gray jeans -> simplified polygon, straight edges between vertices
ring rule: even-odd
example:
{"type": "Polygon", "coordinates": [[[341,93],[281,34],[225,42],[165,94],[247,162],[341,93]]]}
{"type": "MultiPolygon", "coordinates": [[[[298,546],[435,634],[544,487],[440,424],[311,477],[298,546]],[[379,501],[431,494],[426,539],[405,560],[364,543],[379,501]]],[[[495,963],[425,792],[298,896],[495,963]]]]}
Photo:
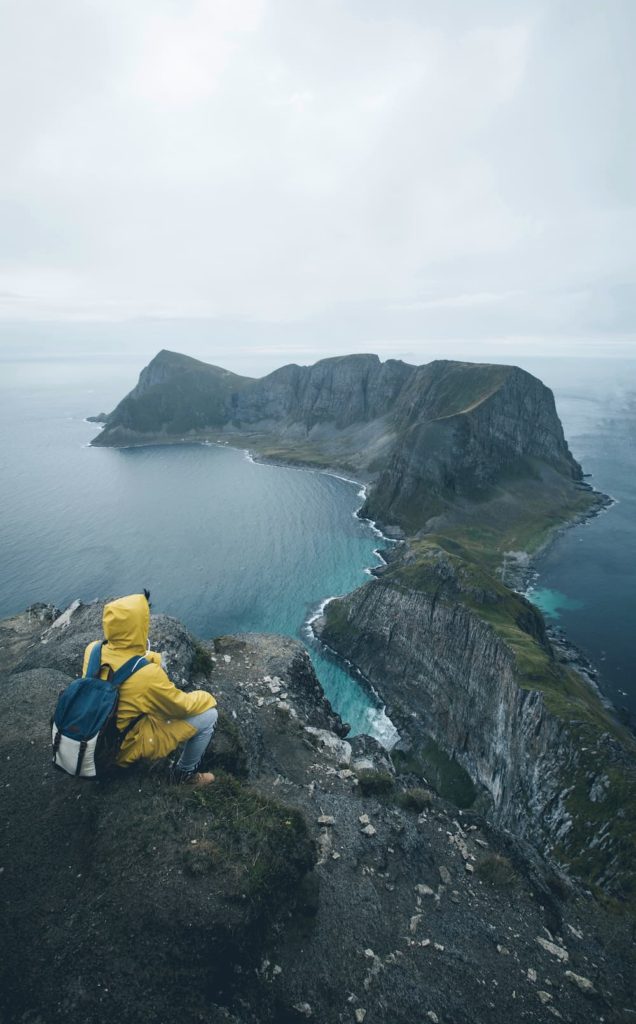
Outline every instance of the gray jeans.
{"type": "Polygon", "coordinates": [[[217,708],[211,708],[201,713],[187,718],[187,722],[198,730],[186,743],[183,749],[177,765],[179,769],[185,772],[195,771],[199,764],[212,738],[218,718],[217,708]]]}

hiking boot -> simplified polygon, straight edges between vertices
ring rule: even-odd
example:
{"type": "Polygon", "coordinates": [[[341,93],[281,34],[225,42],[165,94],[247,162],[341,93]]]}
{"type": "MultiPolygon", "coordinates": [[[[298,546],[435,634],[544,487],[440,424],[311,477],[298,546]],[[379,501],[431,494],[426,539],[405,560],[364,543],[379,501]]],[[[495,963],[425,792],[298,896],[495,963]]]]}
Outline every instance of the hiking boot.
{"type": "Polygon", "coordinates": [[[193,772],[185,782],[193,788],[200,788],[209,785],[215,781],[215,775],[210,772],[193,772]]]}
{"type": "Polygon", "coordinates": [[[215,781],[215,777],[213,773],[209,772],[200,772],[195,769],[188,771],[181,769],[176,765],[171,765],[169,773],[170,781],[174,784],[186,784],[194,788],[200,788],[210,784],[215,781]]]}

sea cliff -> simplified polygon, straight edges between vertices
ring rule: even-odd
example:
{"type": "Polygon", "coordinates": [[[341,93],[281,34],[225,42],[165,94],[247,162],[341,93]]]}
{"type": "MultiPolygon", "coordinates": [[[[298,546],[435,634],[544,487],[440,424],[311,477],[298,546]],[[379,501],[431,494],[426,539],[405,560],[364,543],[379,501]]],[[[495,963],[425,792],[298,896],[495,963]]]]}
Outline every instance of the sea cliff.
{"type": "Polygon", "coordinates": [[[461,765],[490,798],[490,815],[499,825],[531,839],[545,854],[604,890],[626,900],[636,899],[636,744],[585,679],[554,656],[539,610],[480,569],[430,543],[411,562],[404,556],[351,595],[330,602],[317,628],[324,642],[355,666],[378,692],[412,755],[431,737],[461,765]]]}

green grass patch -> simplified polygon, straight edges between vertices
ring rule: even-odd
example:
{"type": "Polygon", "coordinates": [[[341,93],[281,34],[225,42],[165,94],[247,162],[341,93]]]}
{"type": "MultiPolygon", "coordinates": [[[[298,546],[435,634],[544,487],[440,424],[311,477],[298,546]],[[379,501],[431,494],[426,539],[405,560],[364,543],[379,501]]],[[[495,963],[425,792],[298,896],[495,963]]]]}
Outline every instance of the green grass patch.
{"type": "Polygon", "coordinates": [[[213,740],[203,760],[203,768],[224,771],[238,778],[245,779],[248,774],[247,754],[238,728],[235,721],[227,713],[220,709],[213,740]]]}
{"type": "Polygon", "coordinates": [[[394,777],[388,772],[378,771],[371,769],[366,769],[358,772],[357,775],[359,791],[364,797],[373,796],[380,797],[388,795],[392,793],[395,785],[394,777]]]}
{"type": "Polygon", "coordinates": [[[176,787],[174,797],[193,826],[194,835],[184,847],[184,863],[190,872],[202,873],[205,865],[209,864],[209,870],[222,871],[229,875],[236,898],[253,900],[260,903],[275,900],[294,877],[299,878],[314,865],[314,848],[302,814],[266,797],[230,776],[220,773],[214,785],[191,791],[186,786],[176,787]],[[192,847],[201,845],[203,853],[192,853],[192,847]]]}
{"type": "Polygon", "coordinates": [[[514,887],[520,881],[509,859],[499,854],[491,853],[484,856],[477,864],[476,873],[481,880],[498,888],[507,889],[514,887]]]}
{"type": "Polygon", "coordinates": [[[420,813],[431,806],[433,799],[433,795],[430,790],[420,787],[415,787],[410,789],[404,790],[398,795],[398,804],[405,809],[419,814],[420,813]]]}
{"type": "Polygon", "coordinates": [[[397,772],[403,775],[411,775],[431,785],[441,797],[450,801],[461,809],[467,809],[473,805],[477,796],[477,791],[469,775],[459,763],[449,755],[430,737],[423,745],[405,750],[392,751],[392,760],[397,772]]]}
{"type": "Polygon", "coordinates": [[[207,677],[212,673],[214,664],[208,651],[202,645],[197,643],[191,663],[190,668],[190,672],[194,675],[203,675],[207,677]]]}

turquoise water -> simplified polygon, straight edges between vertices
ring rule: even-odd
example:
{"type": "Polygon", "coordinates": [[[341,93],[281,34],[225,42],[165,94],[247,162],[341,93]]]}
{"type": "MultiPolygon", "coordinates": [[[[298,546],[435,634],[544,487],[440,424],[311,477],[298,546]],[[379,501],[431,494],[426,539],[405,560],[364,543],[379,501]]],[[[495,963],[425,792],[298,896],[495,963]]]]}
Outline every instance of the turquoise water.
{"type": "Polygon", "coordinates": [[[78,597],[86,601],[150,588],[154,609],[176,616],[202,638],[246,631],[285,633],[306,641],[326,694],[355,733],[368,732],[389,743],[393,729],[381,709],[357,682],[312,644],[305,624],[325,598],[350,591],[366,580],[365,567],[377,564],[378,535],[354,514],[361,503],[359,485],[318,472],[255,464],[242,451],[208,444],[114,450],[88,447],[97,428],[82,418],[112,406],[129,386],[107,367],[50,364],[6,365],[0,390],[1,476],[4,494],[0,530],[3,569],[0,582],[0,617],[12,614],[39,600],[63,607],[78,597]]]}
{"type": "Polygon", "coordinates": [[[560,591],[537,587],[533,587],[528,591],[527,595],[534,604],[539,607],[546,617],[553,621],[558,621],[561,617],[561,611],[575,611],[584,608],[584,603],[581,599],[572,598],[560,591]]]}

